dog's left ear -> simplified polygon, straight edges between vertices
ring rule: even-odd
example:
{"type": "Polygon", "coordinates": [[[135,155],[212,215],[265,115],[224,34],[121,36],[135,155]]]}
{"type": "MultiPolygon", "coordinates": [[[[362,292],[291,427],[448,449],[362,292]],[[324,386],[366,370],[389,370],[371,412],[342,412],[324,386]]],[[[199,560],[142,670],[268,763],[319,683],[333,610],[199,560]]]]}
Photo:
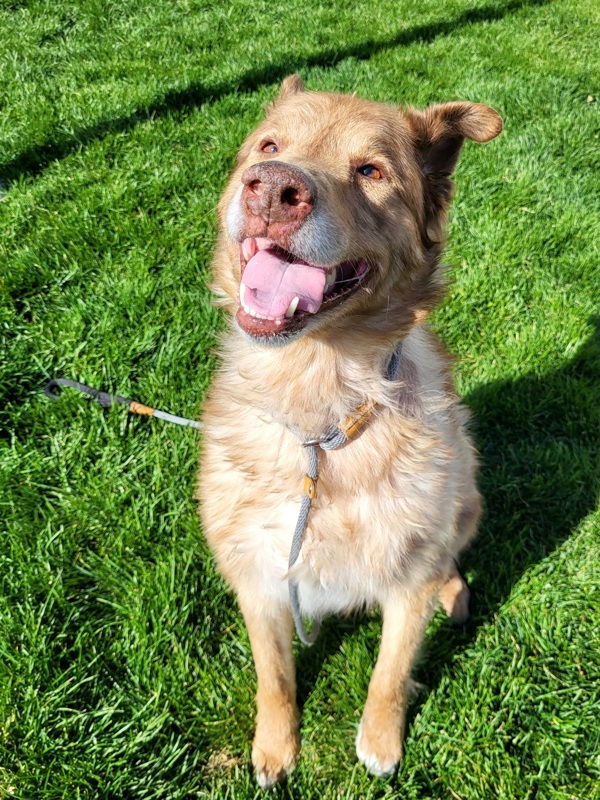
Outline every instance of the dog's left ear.
{"type": "Polygon", "coordinates": [[[453,183],[451,176],[456,166],[463,142],[467,138],[477,142],[485,142],[494,138],[502,131],[503,123],[499,114],[492,108],[485,105],[466,102],[452,102],[431,106],[423,111],[409,109],[404,115],[412,130],[414,143],[425,182],[423,233],[423,242],[427,248],[438,247],[444,235],[445,212],[453,194],[453,183]]]}
{"type": "Polygon", "coordinates": [[[295,94],[306,91],[301,76],[298,74],[292,74],[284,79],[281,85],[279,93],[276,100],[283,100],[295,94]]]}
{"type": "Polygon", "coordinates": [[[503,127],[502,118],[494,109],[486,105],[466,102],[449,102],[428,107],[423,111],[409,110],[406,114],[406,119],[413,130],[416,146],[421,155],[423,172],[427,174],[448,177],[453,173],[465,138],[478,142],[487,142],[499,135],[503,127]]]}

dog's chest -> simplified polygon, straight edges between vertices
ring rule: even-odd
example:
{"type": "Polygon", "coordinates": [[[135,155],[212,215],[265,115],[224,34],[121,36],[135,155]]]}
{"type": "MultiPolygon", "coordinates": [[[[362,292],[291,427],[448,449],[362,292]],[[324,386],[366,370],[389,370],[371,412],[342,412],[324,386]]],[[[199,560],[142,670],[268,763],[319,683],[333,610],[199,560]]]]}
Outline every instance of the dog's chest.
{"type": "MultiPolygon", "coordinates": [[[[293,567],[304,611],[312,616],[378,603],[392,584],[409,585],[420,580],[447,544],[456,511],[453,484],[448,471],[450,451],[442,417],[429,416],[431,425],[389,407],[374,414],[358,436],[336,451],[319,451],[319,478],[298,562],[293,567]]],[[[206,427],[201,482],[202,512],[205,532],[226,578],[234,586],[287,603],[289,552],[301,505],[304,478],[308,464],[307,454],[294,430],[309,431],[306,420],[289,422],[281,413],[266,412],[243,402],[246,396],[236,385],[235,402],[230,403],[229,372],[220,375],[205,414],[206,427]]],[[[289,403],[280,403],[278,409],[300,407],[303,395],[294,394],[289,403]]]]}
{"type": "MultiPolygon", "coordinates": [[[[382,547],[383,536],[377,547],[373,547],[378,536],[374,531],[361,530],[358,511],[347,504],[339,504],[327,497],[325,505],[316,503],[311,512],[303,538],[301,553],[291,572],[299,582],[301,605],[304,613],[314,616],[346,611],[361,605],[371,605],[381,596],[385,579],[381,564],[382,559],[372,551],[385,552],[392,543],[382,547]]],[[[244,552],[248,574],[254,576],[256,590],[270,594],[283,603],[287,603],[288,591],[289,557],[293,536],[300,510],[300,494],[297,501],[285,501],[264,510],[264,518],[253,531],[248,530],[243,544],[239,541],[236,546],[236,556],[244,552]]],[[[387,560],[393,560],[393,553],[387,553],[387,560]]]]}
{"type": "MultiPolygon", "coordinates": [[[[422,531],[440,528],[441,520],[425,520],[423,498],[427,498],[427,508],[433,510],[444,506],[430,501],[438,493],[439,481],[433,481],[427,470],[418,478],[414,465],[406,464],[402,470],[398,469],[397,458],[388,458],[380,451],[374,463],[369,464],[376,430],[338,451],[319,455],[320,476],[317,482],[317,496],[312,505],[299,559],[292,571],[299,584],[302,609],[309,616],[322,616],[380,602],[392,582],[409,582],[414,576],[414,555],[426,552],[431,543],[422,531]]],[[[287,603],[289,554],[301,504],[303,474],[307,466],[306,452],[296,440],[265,437],[263,447],[251,451],[260,455],[240,469],[227,473],[227,493],[221,496],[234,516],[227,526],[227,535],[212,543],[223,569],[234,585],[243,582],[253,589],[283,603],[287,603]]],[[[209,523],[206,533],[211,539],[209,523]]]]}

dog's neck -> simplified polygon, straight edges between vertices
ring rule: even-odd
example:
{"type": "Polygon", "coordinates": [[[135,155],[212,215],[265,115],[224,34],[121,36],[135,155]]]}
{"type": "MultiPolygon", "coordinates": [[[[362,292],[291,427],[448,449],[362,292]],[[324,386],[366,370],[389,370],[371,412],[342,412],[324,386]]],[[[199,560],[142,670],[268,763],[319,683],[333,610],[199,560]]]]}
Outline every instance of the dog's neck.
{"type": "Polygon", "coordinates": [[[248,341],[236,330],[228,337],[227,344],[231,356],[230,363],[236,363],[238,401],[245,405],[249,403],[302,435],[318,436],[331,425],[337,423],[368,399],[384,405],[390,400],[385,378],[386,366],[397,344],[388,337],[378,337],[371,340],[360,337],[333,338],[322,335],[306,335],[284,346],[276,347],[258,346],[248,341]]]}

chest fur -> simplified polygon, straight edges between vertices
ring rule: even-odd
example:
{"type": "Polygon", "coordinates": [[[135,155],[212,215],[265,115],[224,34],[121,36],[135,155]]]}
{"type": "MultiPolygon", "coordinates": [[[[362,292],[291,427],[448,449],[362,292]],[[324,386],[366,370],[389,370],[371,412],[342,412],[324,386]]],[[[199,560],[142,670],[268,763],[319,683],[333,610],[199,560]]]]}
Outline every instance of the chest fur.
{"type": "MultiPolygon", "coordinates": [[[[451,456],[439,435],[416,424],[401,424],[392,412],[380,412],[359,437],[335,452],[319,452],[319,477],[300,556],[293,572],[301,587],[302,606],[307,614],[320,615],[378,602],[388,585],[399,581],[407,585],[422,578],[421,571],[436,558],[452,528],[453,494],[448,466],[451,456]]],[[[223,573],[234,586],[259,580],[263,590],[286,603],[289,550],[299,511],[307,463],[306,452],[296,437],[283,426],[251,413],[242,429],[228,435],[224,426],[206,435],[202,468],[203,519],[206,533],[223,573]]]]}

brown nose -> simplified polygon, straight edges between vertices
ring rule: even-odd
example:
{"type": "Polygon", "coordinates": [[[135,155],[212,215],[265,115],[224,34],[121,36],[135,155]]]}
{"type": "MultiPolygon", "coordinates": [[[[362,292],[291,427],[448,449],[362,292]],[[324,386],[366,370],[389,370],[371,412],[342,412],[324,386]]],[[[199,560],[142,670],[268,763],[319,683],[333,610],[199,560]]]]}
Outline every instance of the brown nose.
{"type": "Polygon", "coordinates": [[[266,223],[299,223],[313,210],[315,199],[314,185],[308,176],[297,167],[279,161],[271,161],[253,165],[242,174],[242,182],[244,186],[242,192],[242,204],[251,215],[260,216],[266,223]]]}

